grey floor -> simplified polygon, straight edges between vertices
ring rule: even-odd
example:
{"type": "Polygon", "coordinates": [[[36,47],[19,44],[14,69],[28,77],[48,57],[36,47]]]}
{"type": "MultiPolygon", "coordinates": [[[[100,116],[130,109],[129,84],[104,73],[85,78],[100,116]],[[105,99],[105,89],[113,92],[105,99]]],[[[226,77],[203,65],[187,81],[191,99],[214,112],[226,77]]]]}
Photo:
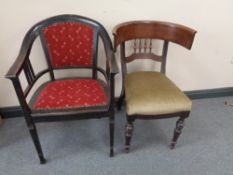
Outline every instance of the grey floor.
{"type": "Polygon", "coordinates": [[[115,148],[115,157],[111,158],[108,157],[109,150],[108,143],[108,123],[107,119],[69,122],[42,123],[37,125],[40,138],[43,150],[48,163],[40,166],[35,150],[24,122],[23,118],[8,119],[0,128],[0,175],[35,175],[39,174],[48,175],[110,175],[171,175],[233,175],[233,107],[224,106],[224,101],[233,101],[233,97],[224,97],[207,99],[193,100],[193,109],[190,118],[186,120],[186,124],[175,150],[170,150],[168,146],[173,133],[176,119],[145,121],[136,121],[135,126],[135,131],[132,143],[131,153],[125,154],[123,150],[124,138],[124,128],[125,122],[124,111],[117,112],[116,119],[115,148]]]}

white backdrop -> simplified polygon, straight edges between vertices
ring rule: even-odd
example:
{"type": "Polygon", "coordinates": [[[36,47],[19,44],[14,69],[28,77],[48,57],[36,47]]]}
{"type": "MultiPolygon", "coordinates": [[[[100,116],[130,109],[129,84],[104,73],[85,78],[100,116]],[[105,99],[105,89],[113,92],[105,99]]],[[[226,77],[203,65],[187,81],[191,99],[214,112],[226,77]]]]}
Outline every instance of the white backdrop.
{"type": "MultiPolygon", "coordinates": [[[[130,20],[159,20],[173,22],[183,24],[195,29],[197,31],[192,50],[189,51],[175,45],[170,45],[170,49],[168,54],[167,75],[183,90],[192,90],[231,87],[233,84],[233,65],[231,61],[233,58],[233,1],[231,0],[144,0],[145,1],[137,0],[70,0],[22,0],[18,1],[12,0],[1,0],[0,13],[0,23],[1,27],[0,34],[0,107],[19,105],[16,96],[10,81],[3,77],[17,56],[23,38],[28,29],[37,22],[50,16],[61,14],[76,14],[95,19],[104,25],[112,38],[111,30],[118,23],[130,20]]],[[[118,96],[120,91],[121,83],[120,74],[116,78],[116,96],[118,96]]],[[[40,54],[40,49],[33,52],[40,54]]]]}

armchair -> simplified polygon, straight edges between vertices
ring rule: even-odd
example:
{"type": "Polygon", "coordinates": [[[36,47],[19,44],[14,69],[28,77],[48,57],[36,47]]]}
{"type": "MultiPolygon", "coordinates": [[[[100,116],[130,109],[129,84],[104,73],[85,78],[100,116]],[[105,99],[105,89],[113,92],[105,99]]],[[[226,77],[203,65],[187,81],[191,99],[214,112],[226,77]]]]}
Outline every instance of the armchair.
{"type": "Polygon", "coordinates": [[[74,15],[59,15],[44,20],[36,24],[29,30],[25,36],[18,56],[14,63],[6,75],[12,82],[25,118],[26,123],[40,160],[40,163],[45,163],[46,161],[43,154],[35,123],[42,122],[48,122],[87,119],[109,117],[110,152],[110,156],[114,155],[113,145],[114,147],[114,77],[118,72],[118,68],[116,63],[110,38],[105,29],[100,23],[91,19],[85,17],[74,15]],[[30,55],[33,44],[37,38],[40,40],[45,56],[45,58],[47,66],[36,74],[30,55]],[[106,66],[98,65],[98,52],[100,40],[104,47],[106,58],[106,66]],[[85,70],[89,71],[84,77],[83,73],[75,73],[75,75],[60,78],[58,74],[61,70],[65,71],[74,70],[82,71],[85,70]],[[37,82],[38,85],[40,79],[49,75],[49,80],[39,86],[37,90],[33,91],[37,82]],[[21,75],[26,77],[27,86],[24,88],[20,79],[21,75]]]}

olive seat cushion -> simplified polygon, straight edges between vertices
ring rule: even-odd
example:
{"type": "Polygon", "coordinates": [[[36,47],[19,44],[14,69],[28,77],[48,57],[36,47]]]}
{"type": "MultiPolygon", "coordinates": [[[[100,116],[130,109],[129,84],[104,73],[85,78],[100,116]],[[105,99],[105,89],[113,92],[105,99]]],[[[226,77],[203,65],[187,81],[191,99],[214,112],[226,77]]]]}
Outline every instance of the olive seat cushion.
{"type": "Polygon", "coordinates": [[[175,113],[187,111],[191,111],[192,103],[190,99],[169,79],[165,75],[158,72],[143,71],[141,72],[135,72],[127,74],[125,78],[125,85],[126,107],[126,111],[128,115],[146,115],[155,115],[175,113]]]}

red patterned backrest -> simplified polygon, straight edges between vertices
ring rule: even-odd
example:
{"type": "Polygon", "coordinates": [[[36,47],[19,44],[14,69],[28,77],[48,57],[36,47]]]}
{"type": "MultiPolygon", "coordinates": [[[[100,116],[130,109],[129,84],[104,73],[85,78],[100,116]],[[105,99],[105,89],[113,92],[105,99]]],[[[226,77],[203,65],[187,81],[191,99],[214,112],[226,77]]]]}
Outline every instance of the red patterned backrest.
{"type": "Polygon", "coordinates": [[[93,64],[93,38],[94,32],[92,27],[82,23],[72,22],[63,22],[61,23],[57,23],[50,25],[43,30],[44,38],[48,49],[48,53],[51,60],[52,66],[53,68],[72,67],[80,66],[91,67],[93,64]]]}

